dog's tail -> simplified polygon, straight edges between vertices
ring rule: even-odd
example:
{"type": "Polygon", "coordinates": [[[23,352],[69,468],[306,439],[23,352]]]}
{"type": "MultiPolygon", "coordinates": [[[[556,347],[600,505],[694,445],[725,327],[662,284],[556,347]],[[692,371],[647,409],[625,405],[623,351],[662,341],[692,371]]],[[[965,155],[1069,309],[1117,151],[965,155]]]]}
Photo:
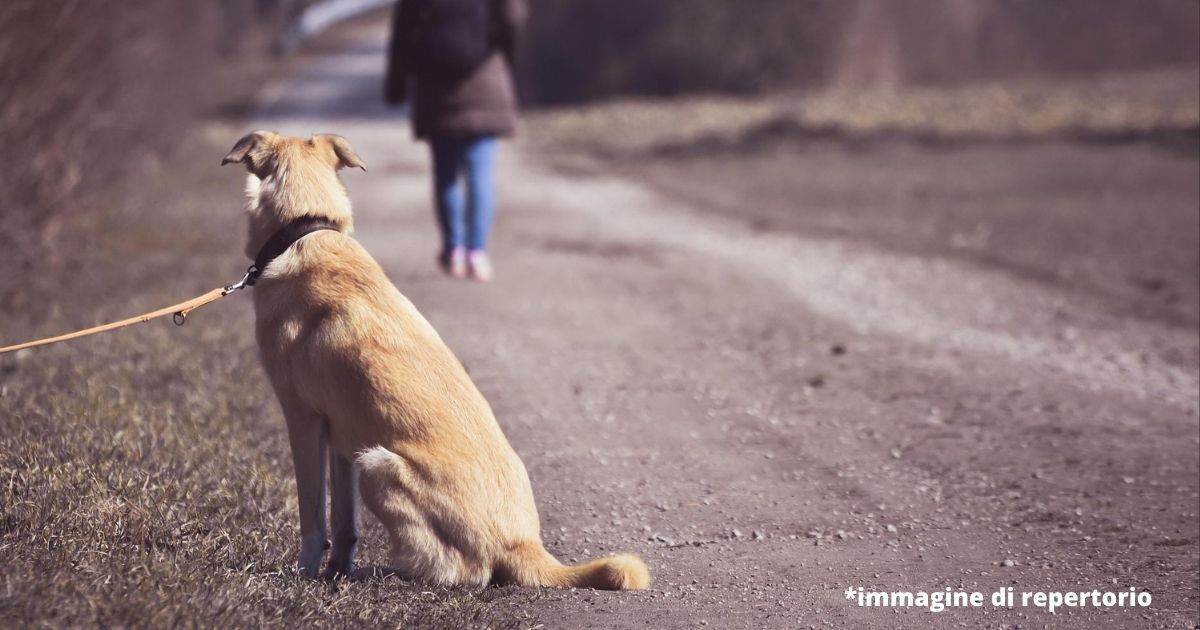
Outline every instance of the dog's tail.
{"type": "Polygon", "coordinates": [[[519,545],[510,550],[510,555],[499,571],[513,583],[528,586],[591,588],[605,590],[642,590],[650,585],[649,571],[641,559],[631,554],[621,554],[595,560],[576,566],[564,566],[543,548],[540,542],[534,541],[519,545]]]}

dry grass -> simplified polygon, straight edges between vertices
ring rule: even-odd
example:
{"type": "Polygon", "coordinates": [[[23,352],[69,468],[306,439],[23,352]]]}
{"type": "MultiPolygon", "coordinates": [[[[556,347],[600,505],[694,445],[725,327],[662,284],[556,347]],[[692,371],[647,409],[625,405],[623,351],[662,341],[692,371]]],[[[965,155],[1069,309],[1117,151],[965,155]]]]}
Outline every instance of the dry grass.
{"type": "Polygon", "coordinates": [[[1048,135],[1079,132],[1096,134],[1134,132],[1195,127],[1200,123],[1197,95],[1200,90],[1200,70],[1192,66],[1178,69],[1055,83],[1032,81],[994,83],[954,88],[895,91],[830,92],[799,99],[792,107],[792,114],[800,124],[816,127],[837,126],[856,133],[872,133],[894,129],[947,135],[996,137],[1048,135]]]}
{"type": "Polygon", "coordinates": [[[1183,131],[1200,129],[1200,69],[1189,67],[1144,73],[1112,75],[1102,78],[1069,82],[1013,81],[948,88],[914,88],[895,90],[834,90],[760,98],[704,97],[670,100],[621,100],[585,107],[541,110],[530,114],[533,139],[555,146],[615,155],[683,148],[692,143],[735,144],[747,138],[813,133],[860,137],[885,134],[928,138],[997,140],[1067,136],[1088,138],[1133,137],[1158,131],[1183,131]]]}
{"type": "MultiPolygon", "coordinates": [[[[0,544],[6,563],[0,590],[0,618],[11,627],[118,626],[147,627],[191,626],[274,627],[372,625],[414,627],[529,627],[537,624],[523,612],[537,592],[505,589],[477,591],[421,588],[393,578],[331,583],[301,579],[291,575],[297,535],[291,463],[281,418],[258,366],[248,298],[238,295],[194,313],[182,329],[164,320],[90,339],[0,358],[0,544]]],[[[110,210],[93,214],[79,234],[65,236],[65,266],[33,276],[5,275],[1,281],[25,299],[0,305],[0,340],[12,341],[61,331],[176,301],[232,279],[245,262],[240,252],[239,175],[219,170],[213,157],[227,147],[201,142],[155,177],[156,190],[125,197],[110,210]]],[[[381,562],[385,536],[372,522],[365,533],[364,562],[381,562]]],[[[233,138],[233,129],[212,135],[233,138]]]]}

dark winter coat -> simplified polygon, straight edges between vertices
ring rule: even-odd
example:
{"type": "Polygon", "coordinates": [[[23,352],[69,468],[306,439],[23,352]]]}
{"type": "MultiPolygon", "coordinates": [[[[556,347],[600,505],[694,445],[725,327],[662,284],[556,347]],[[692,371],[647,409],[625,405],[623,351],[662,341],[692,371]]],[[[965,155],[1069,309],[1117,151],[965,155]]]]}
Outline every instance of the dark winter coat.
{"type": "Polygon", "coordinates": [[[486,135],[511,135],[516,129],[517,99],[511,70],[523,32],[528,13],[526,0],[478,0],[491,3],[495,49],[489,58],[465,79],[448,80],[444,77],[432,76],[413,66],[414,60],[406,59],[404,54],[413,35],[414,15],[405,10],[405,0],[400,0],[393,11],[392,34],[385,85],[385,99],[389,104],[400,105],[411,99],[411,117],[416,138],[427,139],[434,136],[467,137],[486,135]]]}

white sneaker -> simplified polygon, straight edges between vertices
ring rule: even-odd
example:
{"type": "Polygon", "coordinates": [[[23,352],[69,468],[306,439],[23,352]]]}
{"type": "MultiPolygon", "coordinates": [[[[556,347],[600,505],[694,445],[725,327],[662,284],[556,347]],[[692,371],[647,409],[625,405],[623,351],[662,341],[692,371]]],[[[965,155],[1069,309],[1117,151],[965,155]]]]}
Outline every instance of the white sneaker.
{"type": "Polygon", "coordinates": [[[444,272],[450,276],[457,279],[463,279],[467,277],[468,273],[467,252],[465,248],[461,247],[455,247],[448,254],[444,254],[441,258],[441,265],[444,272]]]}
{"type": "Polygon", "coordinates": [[[470,274],[473,279],[480,282],[488,282],[493,279],[494,271],[487,252],[483,250],[472,250],[467,255],[467,264],[469,268],[470,274]]]}

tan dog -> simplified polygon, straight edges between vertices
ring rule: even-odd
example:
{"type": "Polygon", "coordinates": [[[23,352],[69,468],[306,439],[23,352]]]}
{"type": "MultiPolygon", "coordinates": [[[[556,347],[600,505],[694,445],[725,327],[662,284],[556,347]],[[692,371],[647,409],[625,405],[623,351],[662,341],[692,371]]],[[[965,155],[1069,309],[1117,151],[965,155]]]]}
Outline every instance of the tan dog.
{"type": "Polygon", "coordinates": [[[328,543],[324,514],[326,453],[330,468],[332,547],[326,576],[350,573],[357,545],[356,484],[368,508],[380,519],[390,534],[392,570],[409,579],[444,584],[507,584],[637,590],[649,586],[648,568],[634,555],[619,555],[572,567],[563,566],[543,548],[537,511],[526,469],[504,436],[490,408],[457,359],[413,305],[388,280],[379,265],[351,236],[351,203],[336,173],[341,167],[365,168],[344,138],[325,134],[302,140],[260,130],[242,138],[222,163],[241,162],[249,169],[249,238],[246,251],[252,258],[282,228],[304,218],[324,219],[337,228],[306,234],[266,266],[254,291],[257,336],[262,360],[285,414],[297,480],[301,538],[298,571],[315,576],[328,543]]]}

